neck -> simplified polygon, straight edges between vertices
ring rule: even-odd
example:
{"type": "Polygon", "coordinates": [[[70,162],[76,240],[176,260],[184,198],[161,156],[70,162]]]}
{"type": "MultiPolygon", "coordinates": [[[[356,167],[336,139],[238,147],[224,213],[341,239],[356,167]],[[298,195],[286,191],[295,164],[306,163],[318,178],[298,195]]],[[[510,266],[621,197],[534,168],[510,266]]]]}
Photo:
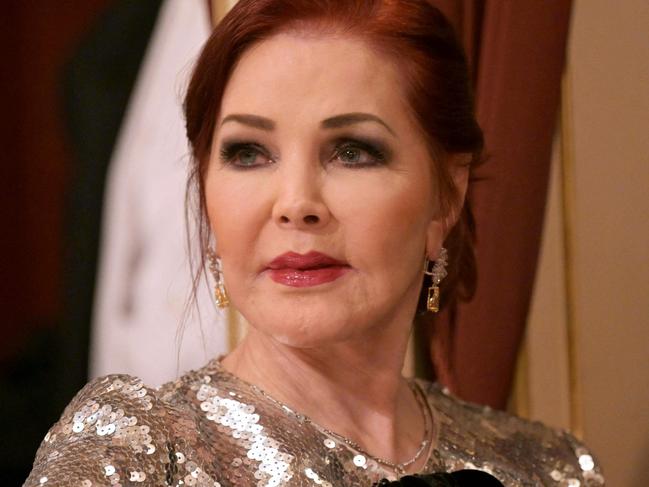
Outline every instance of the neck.
{"type": "Polygon", "coordinates": [[[409,326],[393,327],[394,332],[372,334],[325,347],[302,349],[283,344],[252,328],[246,338],[223,362],[225,368],[241,378],[260,387],[273,397],[322,426],[357,443],[371,455],[397,463],[404,462],[413,456],[421,444],[424,421],[418,404],[401,372],[408,342],[409,326]]]}

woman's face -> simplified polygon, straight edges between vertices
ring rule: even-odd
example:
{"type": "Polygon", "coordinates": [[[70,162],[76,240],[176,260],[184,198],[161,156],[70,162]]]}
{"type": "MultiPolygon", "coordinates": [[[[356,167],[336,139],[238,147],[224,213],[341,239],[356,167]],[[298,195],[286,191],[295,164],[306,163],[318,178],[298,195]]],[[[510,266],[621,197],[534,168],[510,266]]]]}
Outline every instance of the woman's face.
{"type": "Polygon", "coordinates": [[[222,260],[224,281],[232,303],[256,329],[286,344],[303,348],[338,342],[391,326],[409,327],[420,291],[425,254],[435,258],[443,240],[443,224],[438,215],[432,160],[403,95],[403,84],[393,64],[360,41],[347,38],[279,34],[247,50],[234,71],[224,93],[205,181],[208,217],[216,239],[216,253],[222,260]]]}

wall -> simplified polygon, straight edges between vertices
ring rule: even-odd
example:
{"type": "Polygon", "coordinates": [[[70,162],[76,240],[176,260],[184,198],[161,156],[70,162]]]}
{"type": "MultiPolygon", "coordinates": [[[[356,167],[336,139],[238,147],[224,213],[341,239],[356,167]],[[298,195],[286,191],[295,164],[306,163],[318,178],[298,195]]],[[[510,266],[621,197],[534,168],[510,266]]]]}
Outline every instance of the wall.
{"type": "Polygon", "coordinates": [[[649,477],[649,276],[649,22],[649,1],[575,0],[563,108],[564,115],[557,144],[543,246],[524,358],[527,389],[527,414],[555,425],[574,428],[600,457],[609,485],[633,487],[645,486],[649,477]]]}

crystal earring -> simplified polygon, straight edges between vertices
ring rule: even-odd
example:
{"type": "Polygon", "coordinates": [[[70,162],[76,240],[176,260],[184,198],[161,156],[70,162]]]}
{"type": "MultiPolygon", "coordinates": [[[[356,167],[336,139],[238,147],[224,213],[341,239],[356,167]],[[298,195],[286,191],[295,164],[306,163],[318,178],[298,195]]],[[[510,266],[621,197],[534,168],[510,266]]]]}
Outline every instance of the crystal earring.
{"type": "Polygon", "coordinates": [[[431,269],[429,269],[431,263],[427,256],[425,259],[424,274],[431,276],[432,285],[428,288],[427,305],[427,310],[436,313],[439,311],[440,299],[440,291],[439,284],[447,275],[446,267],[448,263],[448,251],[442,246],[438,257],[434,262],[431,269]]]}
{"type": "Polygon", "coordinates": [[[213,250],[209,249],[206,254],[209,262],[209,269],[213,276],[215,281],[214,292],[215,301],[218,308],[222,309],[229,306],[229,299],[222,280],[222,276],[221,261],[215,254],[213,250]]]}

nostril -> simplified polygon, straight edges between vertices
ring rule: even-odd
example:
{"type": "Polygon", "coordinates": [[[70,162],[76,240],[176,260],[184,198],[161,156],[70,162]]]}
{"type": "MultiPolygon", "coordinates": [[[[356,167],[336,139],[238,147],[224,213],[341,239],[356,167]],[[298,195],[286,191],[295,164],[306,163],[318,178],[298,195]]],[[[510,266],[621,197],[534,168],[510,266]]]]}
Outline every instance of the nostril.
{"type": "Polygon", "coordinates": [[[314,224],[319,222],[319,217],[315,215],[308,215],[304,217],[304,222],[308,224],[314,224]]]}
{"type": "Polygon", "coordinates": [[[280,217],[281,224],[282,223],[288,223],[290,221],[289,218],[283,215],[283,216],[280,217]]]}

